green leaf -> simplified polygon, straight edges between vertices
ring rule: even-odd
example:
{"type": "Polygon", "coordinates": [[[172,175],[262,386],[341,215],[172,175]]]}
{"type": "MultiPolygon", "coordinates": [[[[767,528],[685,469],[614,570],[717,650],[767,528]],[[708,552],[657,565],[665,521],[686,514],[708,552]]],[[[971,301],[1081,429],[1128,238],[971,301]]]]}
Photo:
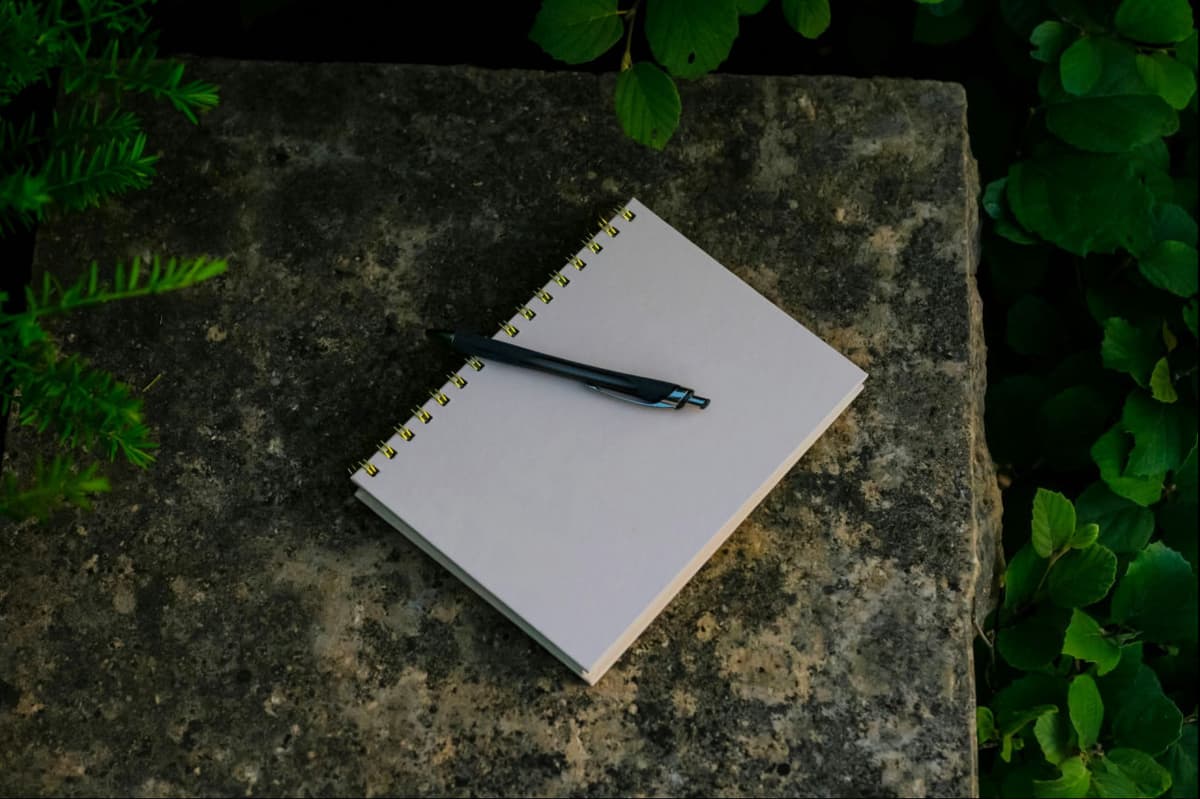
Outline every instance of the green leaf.
{"type": "Polygon", "coordinates": [[[1137,59],[1137,68],[1146,85],[1166,101],[1173,109],[1180,110],[1186,108],[1196,89],[1196,78],[1194,72],[1183,64],[1164,53],[1159,52],[1149,55],[1138,54],[1137,59]]]}
{"type": "Polygon", "coordinates": [[[1176,240],[1193,247],[1197,247],[1197,223],[1181,206],[1167,203],[1156,207],[1153,212],[1154,232],[1154,241],[1176,240]]]}
{"type": "Polygon", "coordinates": [[[1172,700],[1165,695],[1151,667],[1140,665],[1134,678],[1116,697],[1117,709],[1113,715],[1112,733],[1115,746],[1135,748],[1153,755],[1159,755],[1181,738],[1183,716],[1172,700]]]}
{"type": "Polygon", "coordinates": [[[1039,556],[1030,543],[1025,543],[1010,560],[1004,575],[1004,605],[1006,609],[1014,610],[1032,599],[1046,572],[1049,565],[1048,559],[1039,556]]]}
{"type": "Polygon", "coordinates": [[[1044,714],[1035,721],[1034,734],[1042,750],[1044,757],[1049,763],[1057,765],[1078,753],[1078,741],[1077,736],[1068,719],[1057,711],[1044,714]]]}
{"type": "Polygon", "coordinates": [[[1101,600],[1111,588],[1116,578],[1117,560],[1115,555],[1105,547],[1097,544],[1084,549],[1069,551],[1051,566],[1047,581],[1049,595],[1052,601],[1064,608],[1085,607],[1101,600]]]}
{"type": "Polygon", "coordinates": [[[1015,733],[1045,713],[1057,711],[1059,705],[1066,706],[1067,682],[1061,677],[1038,673],[1032,673],[1021,676],[999,690],[993,699],[991,706],[995,715],[996,725],[1002,735],[1015,733]]]}
{"type": "Polygon", "coordinates": [[[1104,337],[1101,347],[1102,360],[1105,367],[1131,375],[1139,385],[1146,386],[1156,360],[1162,352],[1162,344],[1156,330],[1147,325],[1136,326],[1119,317],[1111,317],[1104,322],[1104,337]]]}
{"type": "Polygon", "coordinates": [[[1029,39],[1034,46],[1031,56],[1034,60],[1052,64],[1057,59],[1071,37],[1067,28],[1062,23],[1055,21],[1045,21],[1036,26],[1033,30],[1029,39]]]}
{"type": "Polygon", "coordinates": [[[1075,95],[1085,95],[1093,88],[1100,77],[1103,65],[1101,51],[1096,45],[1096,40],[1091,37],[1085,37],[1078,40],[1063,53],[1059,65],[1061,82],[1065,90],[1075,95]]]}
{"type": "Polygon", "coordinates": [[[1118,554],[1139,552],[1148,542],[1154,530],[1154,515],[1151,511],[1115,494],[1102,482],[1096,482],[1087,487],[1080,495],[1075,502],[1079,524],[1094,523],[1099,524],[1100,532],[1098,542],[1118,554]]]}
{"type": "Polygon", "coordinates": [[[1177,468],[1184,462],[1196,434],[1196,421],[1193,411],[1181,405],[1171,405],[1158,402],[1144,392],[1136,390],[1130,393],[1123,408],[1121,426],[1134,437],[1134,445],[1126,465],[1126,473],[1141,476],[1154,476],[1177,468]]]}
{"type": "Polygon", "coordinates": [[[1178,395],[1172,381],[1170,367],[1167,359],[1164,355],[1156,364],[1150,378],[1150,386],[1153,398],[1157,401],[1170,404],[1177,401],[1178,395]]]}
{"type": "Polygon", "coordinates": [[[1171,773],[1172,783],[1168,796],[1183,799],[1193,799],[1200,795],[1200,789],[1197,785],[1199,767],[1197,761],[1198,741],[1196,723],[1191,723],[1184,726],[1179,740],[1160,756],[1159,761],[1171,773]]]}
{"type": "Polygon", "coordinates": [[[997,636],[997,648],[1006,661],[1016,668],[1028,671],[1047,666],[1060,654],[1070,617],[1070,610],[1047,604],[1038,607],[1030,614],[1008,627],[1000,629],[997,636]]]}
{"type": "Polygon", "coordinates": [[[1062,761],[1058,764],[1061,771],[1061,776],[1053,780],[1033,780],[1033,795],[1039,799],[1075,799],[1084,796],[1087,792],[1091,777],[1088,770],[1079,756],[1062,761]]]}
{"type": "Polygon", "coordinates": [[[640,62],[621,72],[617,80],[615,96],[616,113],[622,127],[626,134],[640,143],[661,151],[676,129],[680,118],[681,104],[677,89],[672,79],[655,65],[649,62],[640,62]]]}
{"type": "Polygon", "coordinates": [[[1176,50],[1176,58],[1195,73],[1197,70],[1197,33],[1194,29],[1191,34],[1177,45],[1176,50]]]}
{"type": "Polygon", "coordinates": [[[1090,60],[1077,59],[1081,64],[1076,71],[1061,77],[1071,77],[1071,83],[1050,83],[1044,92],[1047,128],[1059,138],[1081,149],[1096,152],[1127,152],[1175,132],[1179,125],[1178,114],[1146,84],[1138,70],[1135,50],[1127,44],[1105,37],[1090,37],[1073,46],[1078,49],[1083,41],[1091,42],[1086,51],[1090,60]],[[1100,71],[1093,81],[1090,69],[1092,53],[1100,61],[1100,71]]]}
{"type": "Polygon", "coordinates": [[[591,61],[607,51],[620,40],[623,30],[622,20],[618,13],[618,0],[544,0],[528,36],[551,56],[566,63],[575,64],[591,61]]]}
{"type": "Polygon", "coordinates": [[[1124,319],[1117,317],[1111,317],[1104,322],[1104,336],[1101,346],[1101,357],[1105,367],[1131,375],[1140,386],[1147,386],[1156,359],[1161,355],[1163,347],[1156,330],[1147,325],[1143,326],[1135,326],[1124,319]]]}
{"type": "Polygon", "coordinates": [[[913,27],[913,41],[922,44],[940,45],[958,41],[971,34],[979,24],[986,9],[984,0],[961,0],[961,2],[947,0],[940,4],[929,4],[920,6],[917,10],[913,27]]]}
{"type": "Polygon", "coordinates": [[[1198,292],[1198,256],[1197,249],[1182,242],[1169,240],[1157,242],[1139,261],[1139,269],[1151,284],[1182,297],[1188,297],[1198,292]]]}
{"type": "Polygon", "coordinates": [[[1116,765],[1109,762],[1102,756],[1091,761],[1091,788],[1094,795],[1103,799],[1123,799],[1142,796],[1138,792],[1136,784],[1116,765]]]}
{"type": "Polygon", "coordinates": [[[1152,228],[1150,212],[1155,199],[1135,175],[1135,164],[1130,158],[1077,152],[1065,149],[1051,148],[1031,160],[1018,162],[1009,169],[1007,199],[1017,221],[1025,228],[1077,256],[1093,252],[1110,253],[1122,248],[1140,252],[1152,228]]]}
{"type": "Polygon", "coordinates": [[[1086,674],[1081,674],[1071,681],[1068,691],[1068,705],[1071,722],[1078,735],[1080,748],[1086,751],[1092,747],[1098,740],[1104,713],[1103,702],[1098,688],[1093,678],[1086,674]]]}
{"type": "Polygon", "coordinates": [[[1099,623],[1085,612],[1075,609],[1065,635],[1063,653],[1081,660],[1096,663],[1098,675],[1105,675],[1114,669],[1120,661],[1121,650],[1118,644],[1110,637],[1106,635],[1099,623]]]}
{"type": "Polygon", "coordinates": [[[1098,541],[1100,526],[1094,523],[1088,523],[1079,525],[1071,538],[1070,543],[1071,548],[1080,550],[1089,548],[1098,541]]]}
{"type": "Polygon", "coordinates": [[[1197,301],[1194,297],[1183,307],[1182,314],[1185,325],[1194,336],[1198,336],[1198,306],[1197,301]]]}
{"type": "Polygon", "coordinates": [[[655,58],[674,76],[684,78],[698,77],[718,67],[726,58],[738,33],[738,8],[736,0],[706,0],[700,3],[693,0],[647,0],[645,27],[645,33],[655,58]]]}
{"type": "Polygon", "coordinates": [[[1197,583],[1191,566],[1182,555],[1159,542],[1154,542],[1142,551],[1129,566],[1113,593],[1111,612],[1113,620],[1141,630],[1146,641],[1166,643],[1196,640],[1197,629],[1197,583]]]}
{"type": "Polygon", "coordinates": [[[765,6],[769,0],[738,0],[738,14],[746,16],[759,13],[765,6]]]}
{"type": "Polygon", "coordinates": [[[1105,753],[1104,757],[1110,764],[1114,765],[1135,784],[1138,796],[1149,797],[1158,797],[1172,786],[1172,778],[1170,772],[1157,763],[1150,755],[1136,749],[1116,748],[1105,753]]]}
{"type": "Polygon", "coordinates": [[[1130,473],[1127,469],[1127,460],[1132,444],[1129,437],[1123,431],[1120,425],[1116,425],[1098,439],[1091,449],[1092,458],[1100,470],[1102,479],[1113,493],[1143,506],[1152,505],[1161,498],[1166,471],[1153,475],[1141,476],[1130,473]]]}
{"type": "Polygon", "coordinates": [[[977,741],[980,746],[999,740],[1000,736],[994,720],[993,712],[987,706],[981,706],[976,708],[976,717],[977,741]]]}
{"type": "Polygon", "coordinates": [[[1174,475],[1174,481],[1176,489],[1173,499],[1192,503],[1196,503],[1198,498],[1197,477],[1197,443],[1194,441],[1183,463],[1176,471],[1174,475]]]}
{"type": "Polygon", "coordinates": [[[783,13],[789,25],[796,31],[806,38],[815,39],[829,27],[831,17],[829,0],[782,0],[783,13]]]}
{"type": "Polygon", "coordinates": [[[1192,33],[1193,25],[1192,11],[1188,0],[1123,0],[1117,10],[1114,21],[1116,28],[1122,35],[1135,40],[1159,44],[1167,44],[1184,40],[1192,33]]]}
{"type": "Polygon", "coordinates": [[[985,210],[994,221],[994,229],[997,234],[1017,244],[1036,244],[1036,239],[1017,225],[1011,216],[1004,198],[1007,181],[1005,176],[989,183],[985,189],[982,199],[982,204],[985,210]]]}
{"type": "Polygon", "coordinates": [[[1076,512],[1072,503],[1061,493],[1039,488],[1033,501],[1032,518],[1032,545],[1039,556],[1048,558],[1055,552],[1065,547],[1076,527],[1076,512]]]}

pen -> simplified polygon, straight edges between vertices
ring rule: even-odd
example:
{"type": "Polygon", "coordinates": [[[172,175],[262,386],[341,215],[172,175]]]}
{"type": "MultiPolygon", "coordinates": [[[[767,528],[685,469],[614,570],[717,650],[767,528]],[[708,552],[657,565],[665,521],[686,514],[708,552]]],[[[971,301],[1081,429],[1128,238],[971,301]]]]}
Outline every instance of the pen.
{"type": "Polygon", "coordinates": [[[459,352],[517,366],[536,370],[579,381],[598,392],[615,398],[649,407],[672,409],[679,409],[688,405],[703,409],[710,404],[710,399],[696,396],[693,390],[668,381],[632,375],[575,362],[468,332],[439,330],[428,330],[427,335],[447,342],[459,352]]]}

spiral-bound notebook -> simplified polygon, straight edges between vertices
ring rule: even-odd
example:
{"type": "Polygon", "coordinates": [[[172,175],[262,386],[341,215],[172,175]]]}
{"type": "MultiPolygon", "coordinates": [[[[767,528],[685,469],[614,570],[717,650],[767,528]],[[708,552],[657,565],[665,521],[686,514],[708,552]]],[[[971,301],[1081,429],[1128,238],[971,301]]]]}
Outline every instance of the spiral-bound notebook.
{"type": "Polygon", "coordinates": [[[494,336],[582,363],[679,382],[712,400],[708,409],[647,409],[589,391],[578,382],[472,357],[403,422],[370,458],[357,464],[352,474],[358,497],[588,682],[597,681],[861,390],[866,374],[634,199],[618,211],[494,336]]]}

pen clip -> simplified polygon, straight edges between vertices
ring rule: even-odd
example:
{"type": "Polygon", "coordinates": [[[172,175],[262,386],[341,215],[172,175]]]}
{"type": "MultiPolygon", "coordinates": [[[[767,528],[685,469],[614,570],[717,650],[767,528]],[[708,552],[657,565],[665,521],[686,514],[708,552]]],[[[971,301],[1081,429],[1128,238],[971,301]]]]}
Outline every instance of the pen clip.
{"type": "Polygon", "coordinates": [[[634,395],[612,389],[602,387],[593,383],[585,383],[587,387],[601,394],[642,406],[667,409],[678,409],[689,403],[693,393],[691,390],[678,387],[665,396],[655,401],[644,400],[634,395]]]}

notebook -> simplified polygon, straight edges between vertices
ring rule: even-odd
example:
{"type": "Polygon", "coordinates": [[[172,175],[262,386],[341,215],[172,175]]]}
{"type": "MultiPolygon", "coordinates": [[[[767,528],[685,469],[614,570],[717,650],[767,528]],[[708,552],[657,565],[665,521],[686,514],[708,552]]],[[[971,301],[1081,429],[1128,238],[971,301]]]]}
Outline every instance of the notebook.
{"type": "Polygon", "coordinates": [[[594,685],[862,389],[866,374],[639,202],[631,198],[495,333],[494,337],[581,363],[677,382],[712,400],[708,408],[648,409],[589,391],[581,383],[498,362],[470,358],[365,459],[351,468],[357,497],[589,683],[594,685]]]}

